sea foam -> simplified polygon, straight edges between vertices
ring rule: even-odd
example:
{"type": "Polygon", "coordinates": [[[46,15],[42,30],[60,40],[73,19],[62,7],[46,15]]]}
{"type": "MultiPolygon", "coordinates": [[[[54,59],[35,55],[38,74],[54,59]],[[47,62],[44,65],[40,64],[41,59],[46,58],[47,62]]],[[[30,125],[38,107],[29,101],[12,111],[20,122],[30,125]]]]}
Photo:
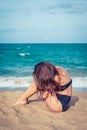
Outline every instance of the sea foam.
{"type": "MultiPolygon", "coordinates": [[[[28,88],[33,80],[33,77],[31,76],[27,77],[0,77],[0,89],[3,89],[4,91],[5,88],[12,89],[24,88],[28,88]]],[[[72,83],[73,89],[78,90],[82,90],[83,89],[87,90],[87,77],[72,77],[72,81],[74,81],[72,83]]]]}

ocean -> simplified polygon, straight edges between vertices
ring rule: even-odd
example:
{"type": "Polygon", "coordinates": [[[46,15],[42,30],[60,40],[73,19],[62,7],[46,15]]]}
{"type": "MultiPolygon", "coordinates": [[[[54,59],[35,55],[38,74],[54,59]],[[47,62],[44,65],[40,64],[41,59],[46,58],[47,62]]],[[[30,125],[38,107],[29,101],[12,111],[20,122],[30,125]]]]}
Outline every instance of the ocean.
{"type": "Polygon", "coordinates": [[[18,44],[13,43],[11,44],[0,44],[0,90],[25,90],[29,87],[30,83],[33,81],[32,73],[34,68],[34,65],[40,62],[44,61],[52,63],[52,64],[64,67],[69,73],[70,74],[73,81],[73,90],[76,91],[87,91],[87,44],[54,44],[56,43],[50,44],[39,44],[35,43],[29,44],[22,43],[18,44]]]}

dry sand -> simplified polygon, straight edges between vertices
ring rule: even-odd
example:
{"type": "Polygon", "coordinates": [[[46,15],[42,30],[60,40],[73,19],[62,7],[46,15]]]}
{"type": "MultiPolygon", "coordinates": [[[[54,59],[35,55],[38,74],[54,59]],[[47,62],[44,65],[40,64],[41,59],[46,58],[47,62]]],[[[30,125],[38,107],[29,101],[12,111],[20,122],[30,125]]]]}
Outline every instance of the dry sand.
{"type": "Polygon", "coordinates": [[[70,106],[68,110],[66,112],[56,113],[50,112],[46,106],[43,102],[43,101],[36,100],[37,98],[37,96],[36,95],[31,98],[30,99],[30,103],[26,105],[22,105],[12,106],[12,104],[25,92],[21,91],[10,92],[4,91],[0,91],[0,130],[87,130],[87,92],[74,92],[70,103],[69,106],[70,106]]]}

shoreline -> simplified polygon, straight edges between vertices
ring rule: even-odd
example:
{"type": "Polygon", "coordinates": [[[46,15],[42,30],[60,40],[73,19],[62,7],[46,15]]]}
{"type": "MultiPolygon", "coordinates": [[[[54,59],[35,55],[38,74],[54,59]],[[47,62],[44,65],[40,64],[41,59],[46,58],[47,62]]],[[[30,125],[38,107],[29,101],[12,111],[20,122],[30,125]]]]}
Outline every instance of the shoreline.
{"type": "MultiPolygon", "coordinates": [[[[27,87],[23,88],[25,87],[15,88],[14,89],[12,88],[13,89],[6,87],[8,88],[3,89],[3,88],[4,87],[0,88],[0,92],[15,92],[19,91],[24,92],[29,88],[27,87]]],[[[87,88],[83,87],[84,88],[73,88],[72,92],[73,90],[73,93],[82,93],[87,92],[87,88]]]]}
{"type": "Polygon", "coordinates": [[[0,93],[0,129],[3,130],[12,130],[16,129],[21,130],[21,129],[26,130],[70,130],[86,130],[87,128],[87,92],[79,92],[75,91],[72,93],[72,97],[70,103],[69,102],[69,107],[67,111],[59,113],[54,113],[49,111],[45,104],[41,101],[37,99],[37,95],[32,96],[29,101],[30,101],[30,103],[26,105],[18,105],[14,106],[11,104],[14,104],[17,99],[25,92],[23,91],[9,91],[1,90],[0,93]]]}

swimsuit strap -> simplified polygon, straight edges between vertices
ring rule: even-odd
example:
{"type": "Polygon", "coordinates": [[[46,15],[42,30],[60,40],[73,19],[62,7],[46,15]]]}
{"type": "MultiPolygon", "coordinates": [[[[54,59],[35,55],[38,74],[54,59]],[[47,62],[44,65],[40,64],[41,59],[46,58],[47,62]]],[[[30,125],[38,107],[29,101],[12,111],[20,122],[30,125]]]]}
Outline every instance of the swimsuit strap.
{"type": "Polygon", "coordinates": [[[65,85],[59,87],[59,91],[62,91],[68,88],[72,83],[72,79],[71,78],[70,82],[69,82],[65,85]]]}

